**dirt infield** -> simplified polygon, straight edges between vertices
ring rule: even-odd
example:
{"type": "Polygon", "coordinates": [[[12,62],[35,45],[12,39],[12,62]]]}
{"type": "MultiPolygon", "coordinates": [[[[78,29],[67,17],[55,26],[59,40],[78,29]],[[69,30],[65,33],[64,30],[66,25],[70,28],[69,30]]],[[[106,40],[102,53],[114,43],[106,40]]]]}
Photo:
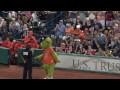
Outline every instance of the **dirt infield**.
{"type": "MultiPolygon", "coordinates": [[[[120,79],[120,75],[103,74],[93,73],[87,72],[75,71],[61,70],[55,69],[55,72],[54,79],[120,79]]],[[[8,66],[10,67],[4,66],[0,66],[0,79],[22,79],[22,72],[23,68],[22,67],[14,66],[8,66]]],[[[44,77],[44,70],[40,68],[33,68],[33,79],[43,79],[44,77]]]]}

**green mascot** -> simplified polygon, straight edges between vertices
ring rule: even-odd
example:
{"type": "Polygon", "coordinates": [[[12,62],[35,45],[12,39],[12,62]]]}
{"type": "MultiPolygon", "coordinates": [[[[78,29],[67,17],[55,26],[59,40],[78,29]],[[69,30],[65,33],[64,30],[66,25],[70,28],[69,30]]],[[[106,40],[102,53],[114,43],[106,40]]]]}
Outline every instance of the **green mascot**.
{"type": "Polygon", "coordinates": [[[41,47],[46,51],[42,52],[44,53],[40,55],[35,57],[34,60],[40,60],[41,58],[45,72],[46,77],[43,79],[53,79],[53,76],[54,72],[55,64],[60,62],[60,61],[56,53],[52,47],[52,40],[48,37],[46,38],[41,42],[41,47]]]}

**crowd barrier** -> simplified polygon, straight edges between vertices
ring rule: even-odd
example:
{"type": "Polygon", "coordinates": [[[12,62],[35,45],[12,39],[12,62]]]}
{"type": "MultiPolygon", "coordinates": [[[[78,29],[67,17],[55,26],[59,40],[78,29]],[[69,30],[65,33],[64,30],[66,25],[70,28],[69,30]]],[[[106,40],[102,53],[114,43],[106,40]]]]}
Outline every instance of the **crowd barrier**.
{"type": "MultiPolygon", "coordinates": [[[[54,67],[61,69],[72,70],[87,71],[94,72],[105,73],[120,74],[120,58],[111,58],[107,57],[95,56],[84,55],[76,54],[71,54],[61,53],[57,53],[59,58],[60,58],[60,60],[61,62],[56,64],[56,66],[54,67]]],[[[10,65],[9,54],[9,49],[7,48],[0,47],[0,64],[10,65]]],[[[22,65],[21,54],[24,49],[19,49],[18,58],[18,65],[22,65]]],[[[41,49],[35,49],[34,51],[33,58],[36,56],[41,54],[42,52],[43,54],[43,50],[41,49]]],[[[37,67],[41,67],[42,63],[41,64],[41,60],[36,62],[33,60],[33,66],[37,67]]]]}
{"type": "Polygon", "coordinates": [[[10,64],[9,55],[9,49],[7,48],[0,47],[0,64],[9,65],[10,64]]]}
{"type": "Polygon", "coordinates": [[[116,74],[120,74],[120,58],[111,58],[107,57],[95,56],[84,55],[74,54],[58,53],[58,55],[61,61],[61,63],[56,64],[56,68],[70,70],[86,71],[89,72],[87,71],[92,72],[103,73],[116,74]]]}

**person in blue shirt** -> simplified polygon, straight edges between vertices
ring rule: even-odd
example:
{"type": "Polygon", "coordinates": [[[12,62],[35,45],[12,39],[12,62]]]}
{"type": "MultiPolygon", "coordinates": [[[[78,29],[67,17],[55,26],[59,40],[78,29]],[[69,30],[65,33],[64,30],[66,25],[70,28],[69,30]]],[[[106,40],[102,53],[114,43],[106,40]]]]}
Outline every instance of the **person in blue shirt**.
{"type": "Polygon", "coordinates": [[[65,30],[66,28],[64,24],[63,25],[63,20],[60,20],[58,25],[57,23],[56,26],[54,30],[55,32],[56,42],[56,46],[60,46],[60,42],[62,39],[62,38],[65,34],[65,30]]]}
{"type": "Polygon", "coordinates": [[[57,23],[56,26],[54,30],[55,31],[55,35],[58,36],[64,36],[66,27],[65,26],[63,23],[63,20],[60,20],[58,25],[57,23]]]}

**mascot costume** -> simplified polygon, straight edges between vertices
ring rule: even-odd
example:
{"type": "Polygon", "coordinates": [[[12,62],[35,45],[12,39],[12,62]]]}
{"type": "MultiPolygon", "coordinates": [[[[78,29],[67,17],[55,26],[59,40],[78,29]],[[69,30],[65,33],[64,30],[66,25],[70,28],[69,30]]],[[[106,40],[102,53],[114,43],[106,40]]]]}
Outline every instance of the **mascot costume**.
{"type": "Polygon", "coordinates": [[[46,38],[42,41],[41,46],[44,50],[43,54],[40,55],[35,57],[34,60],[41,60],[42,58],[42,61],[45,72],[46,77],[43,79],[53,79],[54,70],[55,66],[55,64],[60,62],[60,61],[56,53],[52,47],[52,40],[48,37],[46,38]]]}

